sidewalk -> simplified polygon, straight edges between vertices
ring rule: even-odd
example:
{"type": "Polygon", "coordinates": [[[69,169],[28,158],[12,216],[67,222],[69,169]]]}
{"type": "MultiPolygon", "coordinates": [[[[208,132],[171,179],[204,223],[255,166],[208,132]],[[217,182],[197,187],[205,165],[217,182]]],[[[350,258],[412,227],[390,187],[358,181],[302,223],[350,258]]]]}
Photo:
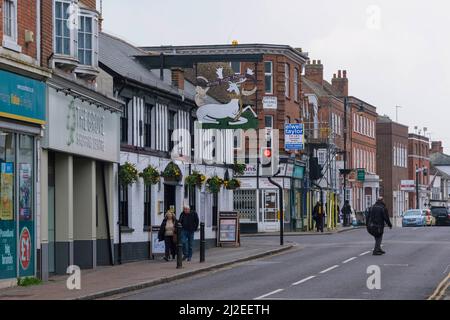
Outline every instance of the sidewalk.
{"type": "Polygon", "coordinates": [[[150,260],[109,267],[100,267],[95,270],[86,270],[81,272],[81,290],[68,290],[66,286],[67,276],[60,276],[52,278],[49,282],[38,286],[24,288],[20,287],[4,289],[0,289],[0,300],[16,300],[20,299],[33,300],[60,300],[83,299],[96,299],[136,290],[176,280],[237,263],[251,260],[287,251],[295,246],[289,243],[282,247],[275,241],[248,238],[250,239],[242,239],[242,246],[238,248],[214,248],[206,251],[206,263],[199,264],[199,253],[194,251],[193,262],[183,262],[183,269],[177,270],[175,261],[167,262],[163,260],[150,260]]]}
{"type": "MultiPolygon", "coordinates": [[[[330,235],[361,229],[366,227],[362,226],[359,226],[355,227],[351,226],[352,227],[339,227],[335,230],[329,231],[328,232],[326,228],[324,228],[324,233],[319,233],[315,231],[303,232],[284,232],[284,236],[297,236],[326,235],[330,235]]],[[[267,237],[280,236],[280,232],[265,232],[267,233],[245,234],[241,234],[241,238],[262,237],[267,237]]]]}

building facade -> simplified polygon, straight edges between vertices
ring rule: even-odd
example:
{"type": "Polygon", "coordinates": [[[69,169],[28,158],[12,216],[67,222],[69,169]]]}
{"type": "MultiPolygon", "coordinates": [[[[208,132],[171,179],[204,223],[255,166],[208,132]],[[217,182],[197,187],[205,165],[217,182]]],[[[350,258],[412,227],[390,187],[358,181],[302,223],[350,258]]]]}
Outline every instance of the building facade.
{"type": "Polygon", "coordinates": [[[400,217],[402,213],[409,209],[409,191],[405,189],[405,181],[409,179],[408,168],[408,127],[393,121],[388,116],[379,116],[377,122],[377,171],[381,179],[380,188],[380,195],[384,197],[385,202],[391,217],[400,217]]]}
{"type": "Polygon", "coordinates": [[[408,163],[409,179],[415,181],[419,186],[419,193],[415,192],[410,194],[409,205],[410,208],[425,208],[428,204],[431,196],[430,179],[430,143],[429,138],[417,133],[409,133],[408,152],[408,163]]]}

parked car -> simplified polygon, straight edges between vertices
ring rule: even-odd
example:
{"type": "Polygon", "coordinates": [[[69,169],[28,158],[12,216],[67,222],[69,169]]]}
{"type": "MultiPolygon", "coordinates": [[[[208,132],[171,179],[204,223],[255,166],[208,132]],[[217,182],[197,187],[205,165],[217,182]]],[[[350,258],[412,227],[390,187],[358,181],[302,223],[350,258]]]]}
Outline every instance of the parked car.
{"type": "Polygon", "coordinates": [[[445,207],[432,207],[431,210],[432,216],[435,218],[436,222],[436,226],[450,226],[450,214],[449,210],[445,207]]]}
{"type": "Polygon", "coordinates": [[[433,218],[430,211],[421,209],[411,210],[406,211],[403,215],[402,223],[402,227],[419,227],[424,226],[422,227],[434,225],[433,224],[433,218]]]}

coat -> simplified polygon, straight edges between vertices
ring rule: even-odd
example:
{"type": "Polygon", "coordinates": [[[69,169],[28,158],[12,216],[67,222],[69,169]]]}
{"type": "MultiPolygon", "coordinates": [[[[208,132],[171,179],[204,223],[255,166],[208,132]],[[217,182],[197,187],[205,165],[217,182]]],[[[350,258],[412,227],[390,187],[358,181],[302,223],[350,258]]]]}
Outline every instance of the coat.
{"type": "Polygon", "coordinates": [[[199,219],[198,214],[194,211],[187,214],[183,212],[181,214],[179,220],[182,226],[182,229],[189,232],[196,232],[198,228],[199,224],[199,219]]]}
{"type": "Polygon", "coordinates": [[[313,217],[315,220],[320,219],[322,219],[324,216],[324,211],[322,206],[317,204],[315,205],[313,212],[313,217]]]}
{"type": "Polygon", "coordinates": [[[384,229],[386,224],[392,229],[392,224],[389,217],[388,211],[385,205],[382,201],[377,201],[374,206],[371,207],[367,216],[367,223],[366,221],[368,231],[371,235],[376,237],[381,235],[384,233],[384,229]]]}
{"type": "MultiPolygon", "coordinates": [[[[161,241],[159,242],[164,241],[165,235],[165,230],[167,222],[167,218],[165,218],[162,223],[159,230],[158,235],[158,240],[161,241]]],[[[175,218],[174,221],[174,242],[176,242],[177,234],[177,226],[178,222],[175,218]]]]}

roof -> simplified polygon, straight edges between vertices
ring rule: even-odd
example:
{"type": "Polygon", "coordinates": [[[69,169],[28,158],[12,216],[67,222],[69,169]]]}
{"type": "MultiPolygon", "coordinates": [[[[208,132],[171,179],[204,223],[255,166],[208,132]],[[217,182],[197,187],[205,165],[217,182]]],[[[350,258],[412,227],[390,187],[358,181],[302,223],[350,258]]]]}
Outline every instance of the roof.
{"type": "MultiPolygon", "coordinates": [[[[186,83],[184,92],[182,94],[178,88],[168,83],[161,80],[158,75],[155,74],[138,61],[135,56],[148,54],[142,50],[123,40],[103,32],[99,33],[99,46],[100,50],[99,55],[99,61],[107,68],[119,75],[130,80],[135,81],[149,87],[155,88],[179,97],[183,94],[187,99],[194,100],[195,96],[195,88],[192,84],[186,83]]],[[[215,100],[208,97],[207,102],[215,102],[215,100]]]]}
{"type": "Polygon", "coordinates": [[[441,153],[435,153],[430,155],[430,161],[433,166],[450,166],[450,155],[448,155],[441,153]]]}

